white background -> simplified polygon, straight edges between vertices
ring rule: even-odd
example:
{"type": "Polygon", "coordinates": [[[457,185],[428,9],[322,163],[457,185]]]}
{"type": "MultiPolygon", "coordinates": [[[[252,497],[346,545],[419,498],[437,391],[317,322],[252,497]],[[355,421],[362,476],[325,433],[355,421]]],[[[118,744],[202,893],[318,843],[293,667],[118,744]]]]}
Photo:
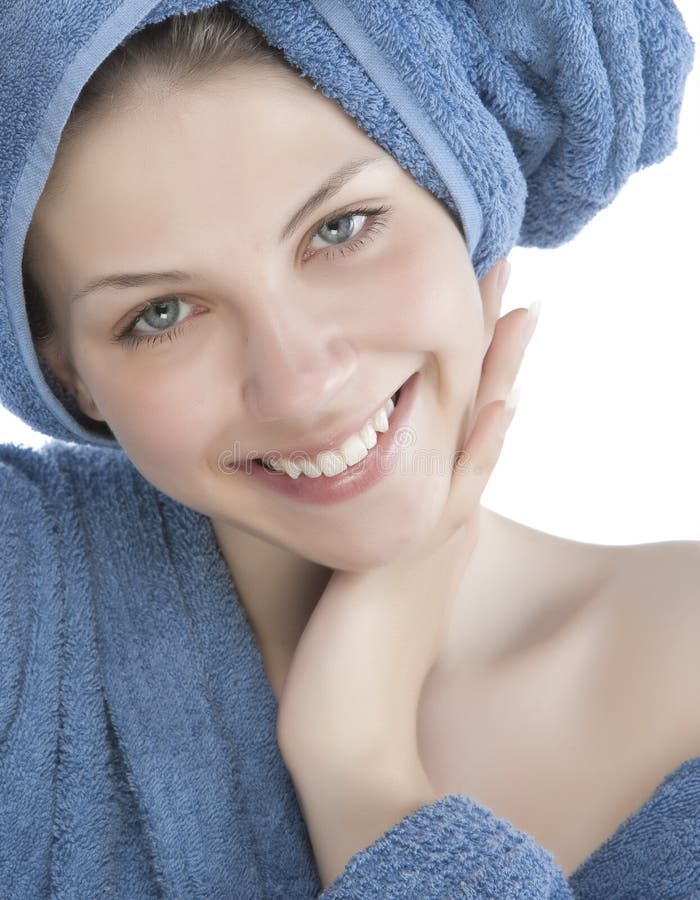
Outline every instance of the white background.
{"type": "MultiPolygon", "coordinates": [[[[579,541],[618,545],[674,540],[700,540],[700,419],[697,392],[700,385],[700,293],[698,282],[700,191],[700,60],[689,78],[680,127],[678,149],[668,160],[634,175],[611,206],[599,214],[570,244],[556,250],[515,249],[510,256],[513,270],[501,313],[542,300],[540,321],[518,378],[521,399],[495,471],[482,497],[485,506],[537,529],[579,541]]],[[[39,446],[46,440],[0,408],[0,435],[3,441],[39,446]]],[[[676,0],[696,43],[700,43],[700,5],[694,0],[676,0]]]]}

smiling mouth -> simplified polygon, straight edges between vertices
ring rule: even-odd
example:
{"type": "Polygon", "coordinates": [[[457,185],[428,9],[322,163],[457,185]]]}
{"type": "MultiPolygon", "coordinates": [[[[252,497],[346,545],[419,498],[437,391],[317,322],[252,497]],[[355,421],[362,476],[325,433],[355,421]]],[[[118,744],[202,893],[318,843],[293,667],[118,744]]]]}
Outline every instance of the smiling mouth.
{"type": "MultiPolygon", "coordinates": [[[[279,474],[278,470],[275,469],[265,461],[259,457],[256,457],[253,461],[258,465],[270,472],[277,474],[279,474]]],[[[392,401],[395,407],[398,403],[401,390],[403,386],[403,384],[396,392],[392,397],[392,401]]]]}

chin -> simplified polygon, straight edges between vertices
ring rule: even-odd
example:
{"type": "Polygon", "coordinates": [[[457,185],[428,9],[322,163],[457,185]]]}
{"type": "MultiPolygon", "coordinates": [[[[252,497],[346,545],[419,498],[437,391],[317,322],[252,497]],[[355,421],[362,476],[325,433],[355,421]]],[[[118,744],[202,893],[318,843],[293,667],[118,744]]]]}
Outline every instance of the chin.
{"type": "Polygon", "coordinates": [[[370,524],[366,518],[356,524],[361,531],[353,530],[353,521],[345,527],[334,526],[334,539],[340,546],[313,554],[316,562],[330,568],[359,572],[390,564],[400,557],[411,552],[425,543],[438,524],[447,497],[449,484],[444,493],[434,488],[429,494],[429,501],[421,504],[413,502],[397,516],[380,517],[370,524]]]}

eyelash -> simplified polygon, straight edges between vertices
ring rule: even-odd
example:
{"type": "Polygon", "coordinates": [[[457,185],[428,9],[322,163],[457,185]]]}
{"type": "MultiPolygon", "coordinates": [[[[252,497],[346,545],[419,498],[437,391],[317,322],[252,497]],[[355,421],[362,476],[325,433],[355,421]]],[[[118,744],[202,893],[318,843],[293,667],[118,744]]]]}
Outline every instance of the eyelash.
{"type": "MultiPolygon", "coordinates": [[[[367,221],[359,233],[342,244],[316,250],[311,259],[322,253],[326,258],[334,259],[337,252],[343,257],[363,246],[368,239],[373,240],[376,233],[386,226],[386,215],[391,209],[383,206],[376,208],[356,208],[345,211],[336,212],[319,223],[315,228],[312,236],[315,237],[318,231],[328,224],[357,216],[367,216],[367,221]]],[[[133,346],[161,344],[166,338],[171,341],[180,335],[184,323],[177,324],[165,331],[155,333],[141,334],[133,331],[136,325],[148,309],[168,299],[181,299],[174,295],[169,296],[146,302],[134,312],[133,316],[125,328],[113,338],[113,342],[129,346],[133,346]]]]}

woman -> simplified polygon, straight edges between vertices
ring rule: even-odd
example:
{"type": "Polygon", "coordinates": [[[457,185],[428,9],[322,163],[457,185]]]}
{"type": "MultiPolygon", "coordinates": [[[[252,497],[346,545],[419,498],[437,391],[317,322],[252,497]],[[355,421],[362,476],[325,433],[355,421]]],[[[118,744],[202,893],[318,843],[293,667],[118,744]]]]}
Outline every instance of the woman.
{"type": "Polygon", "coordinates": [[[649,4],[649,25],[630,46],[633,6],[610,18],[593,4],[545,14],[534,7],[288,3],[221,5],[77,4],[63,11],[62,32],[43,8],[19,27],[7,16],[15,64],[1,94],[11,152],[3,177],[3,400],[37,428],[85,446],[56,443],[38,453],[3,447],[4,660],[8,661],[0,746],[3,776],[2,877],[12,896],[304,897],[581,896],[676,896],[699,887],[697,814],[673,796],[697,796],[700,768],[693,602],[698,547],[667,547],[652,563],[673,575],[667,641],[642,626],[629,633],[629,556],[620,549],[565,541],[518,525],[478,505],[514,410],[506,403],[536,319],[523,308],[498,318],[513,243],[554,244],[570,237],[611,198],[632,171],[670,152],[691,47],[679,16],[669,4],[649,4]],[[596,85],[600,57],[610,66],[600,100],[615,126],[575,118],[576,103],[596,85]],[[591,67],[569,96],[561,62],[577,56],[591,67]],[[624,662],[641,653],[650,682],[623,682],[624,662]],[[654,82],[640,62],[651,49],[666,62],[654,82]]]}

